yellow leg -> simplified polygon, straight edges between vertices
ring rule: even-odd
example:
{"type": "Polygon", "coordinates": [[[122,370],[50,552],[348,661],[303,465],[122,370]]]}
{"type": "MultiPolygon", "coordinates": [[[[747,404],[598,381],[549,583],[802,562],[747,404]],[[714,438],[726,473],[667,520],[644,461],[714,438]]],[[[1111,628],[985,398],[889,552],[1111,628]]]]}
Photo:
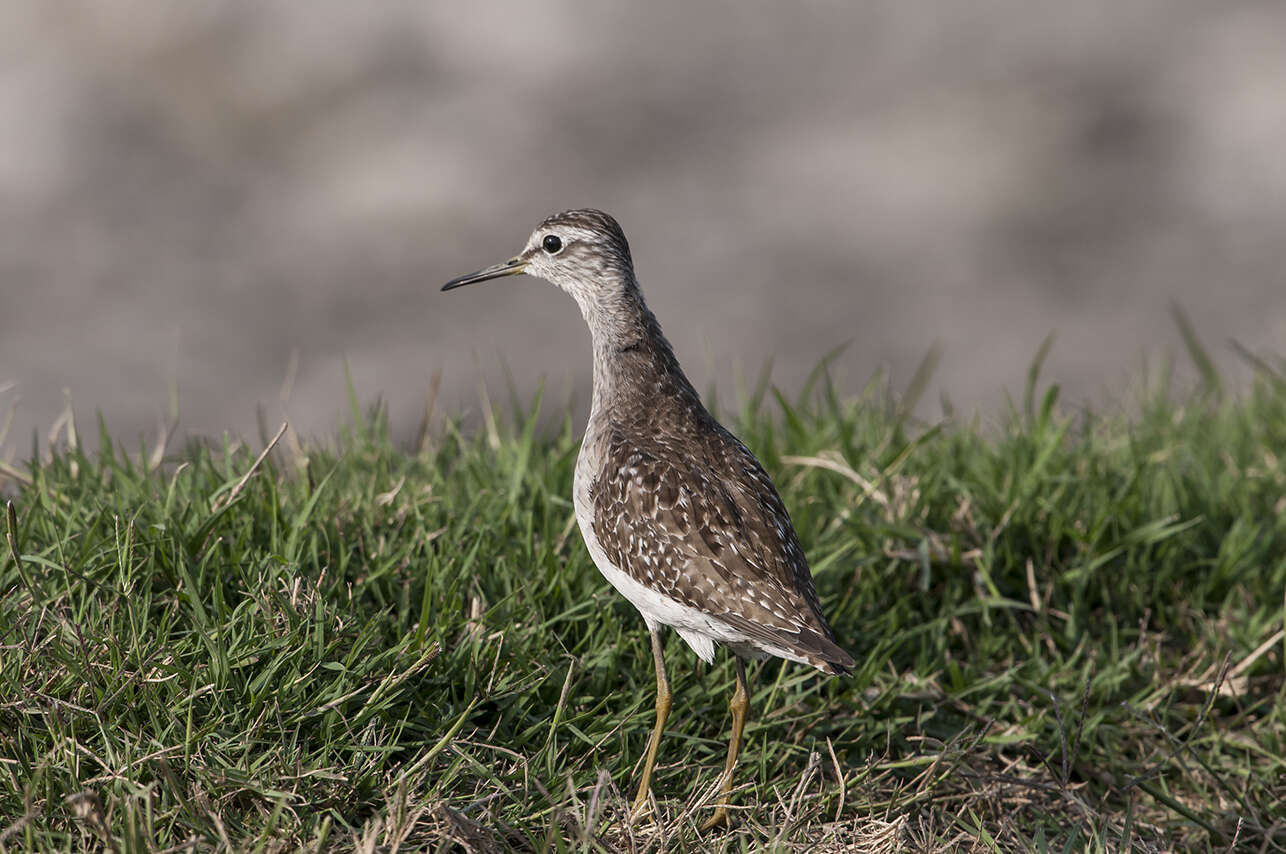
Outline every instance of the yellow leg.
{"type": "Polygon", "coordinates": [[[736,660],[737,685],[730,702],[732,728],[727,757],[723,773],[721,777],[720,800],[713,815],[700,828],[704,831],[727,825],[729,820],[727,807],[732,786],[733,770],[740,751],[742,735],[749,704],[744,662],[738,656],[736,660]]]}
{"type": "Polygon", "coordinates": [[[646,812],[649,804],[650,784],[661,735],[672,705],[672,696],[668,682],[659,632],[654,630],[650,633],[657,681],[656,721],[648,744],[643,771],[637,794],[631,809],[631,821],[637,820],[646,812]]]}

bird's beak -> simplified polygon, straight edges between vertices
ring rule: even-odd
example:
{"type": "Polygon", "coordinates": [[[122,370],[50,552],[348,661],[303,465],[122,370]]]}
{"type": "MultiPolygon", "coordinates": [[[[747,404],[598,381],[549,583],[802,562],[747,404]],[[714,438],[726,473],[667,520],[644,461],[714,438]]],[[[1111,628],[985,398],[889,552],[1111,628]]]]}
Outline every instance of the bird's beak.
{"type": "Polygon", "coordinates": [[[452,279],[440,289],[446,291],[466,285],[502,277],[516,275],[524,272],[527,262],[518,256],[505,262],[487,267],[478,271],[452,279]]]}

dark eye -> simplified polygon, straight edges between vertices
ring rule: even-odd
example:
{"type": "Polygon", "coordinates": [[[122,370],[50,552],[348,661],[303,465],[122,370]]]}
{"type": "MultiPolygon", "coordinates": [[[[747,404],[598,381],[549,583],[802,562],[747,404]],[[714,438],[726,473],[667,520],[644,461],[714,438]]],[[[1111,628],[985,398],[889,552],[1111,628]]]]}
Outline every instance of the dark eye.
{"type": "Polygon", "coordinates": [[[562,242],[558,236],[551,234],[544,237],[542,244],[545,251],[551,254],[555,254],[563,248],[562,242]]]}

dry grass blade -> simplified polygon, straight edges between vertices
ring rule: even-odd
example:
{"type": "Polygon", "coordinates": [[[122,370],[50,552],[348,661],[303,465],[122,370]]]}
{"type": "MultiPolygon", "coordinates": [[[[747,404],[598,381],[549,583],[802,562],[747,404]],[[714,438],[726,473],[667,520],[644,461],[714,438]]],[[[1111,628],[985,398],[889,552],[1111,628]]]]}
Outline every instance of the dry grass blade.
{"type": "Polygon", "coordinates": [[[847,788],[845,776],[835,753],[831,739],[827,737],[826,742],[828,753],[832,761],[832,766],[836,775],[836,779],[840,789],[834,820],[838,822],[843,813],[847,792],[847,788]]]}
{"type": "Polygon", "coordinates": [[[0,476],[13,480],[25,486],[30,486],[34,483],[31,475],[0,459],[0,476]]]}
{"type": "Polygon", "coordinates": [[[889,498],[882,491],[858,472],[836,453],[825,453],[817,456],[805,456],[783,455],[781,459],[783,463],[818,468],[838,473],[858,485],[866,497],[886,508],[889,506],[889,498]]]}
{"type": "Polygon", "coordinates": [[[288,422],[283,421],[282,425],[251,466],[222,500],[216,500],[213,504],[213,510],[231,503],[241,492],[254,474],[288,429],[288,422]]]}
{"type": "Polygon", "coordinates": [[[419,454],[423,455],[432,451],[432,419],[443,376],[443,371],[439,368],[432,373],[426,397],[424,409],[417,431],[415,446],[419,454]]]}

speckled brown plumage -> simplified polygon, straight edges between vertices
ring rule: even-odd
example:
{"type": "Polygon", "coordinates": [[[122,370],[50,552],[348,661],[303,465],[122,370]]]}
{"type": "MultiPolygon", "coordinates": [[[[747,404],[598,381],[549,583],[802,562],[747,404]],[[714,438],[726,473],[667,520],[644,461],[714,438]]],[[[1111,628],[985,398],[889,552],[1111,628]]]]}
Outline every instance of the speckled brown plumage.
{"type": "Polygon", "coordinates": [[[808,565],[784,505],[765,471],[748,449],[710,416],[685,378],[650,312],[639,303],[643,336],[636,346],[618,354],[620,383],[612,405],[603,408],[587,439],[589,453],[601,459],[591,485],[594,533],[611,563],[645,586],[723,622],[758,644],[733,645],[736,652],[754,655],[765,647],[787,651],[831,674],[849,669],[853,660],[835,644],[816,595],[808,565]]]}

